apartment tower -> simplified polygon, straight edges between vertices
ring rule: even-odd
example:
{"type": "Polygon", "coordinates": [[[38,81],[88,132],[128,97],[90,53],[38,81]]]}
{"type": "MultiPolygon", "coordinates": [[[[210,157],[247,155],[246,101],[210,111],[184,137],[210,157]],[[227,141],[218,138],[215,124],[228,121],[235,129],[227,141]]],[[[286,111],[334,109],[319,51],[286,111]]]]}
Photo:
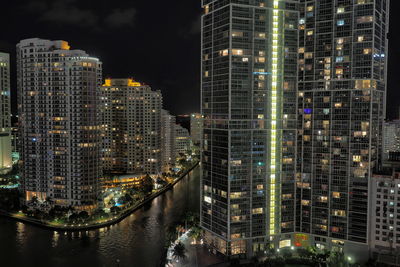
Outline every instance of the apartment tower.
{"type": "Polygon", "coordinates": [[[170,168],[174,166],[176,159],[175,141],[176,131],[175,132],[176,117],[170,114],[169,111],[163,109],[161,117],[161,133],[162,147],[161,151],[163,167],[163,172],[169,172],[170,168]]]}
{"type": "Polygon", "coordinates": [[[201,114],[197,113],[192,113],[190,119],[190,133],[193,144],[193,145],[198,146],[200,145],[201,141],[203,125],[203,118],[201,114]]]}
{"type": "Polygon", "coordinates": [[[295,232],[303,234],[294,235],[294,245],[300,244],[315,245],[322,248],[338,247],[353,259],[367,255],[370,229],[369,224],[369,202],[372,172],[382,162],[382,127],[385,116],[387,50],[388,14],[389,1],[357,0],[306,0],[300,5],[299,38],[298,113],[298,133],[296,189],[296,223],[295,232]]]}
{"type": "Polygon", "coordinates": [[[263,252],[267,247],[279,245],[281,233],[293,233],[295,225],[294,211],[295,203],[296,125],[297,68],[299,6],[298,1],[246,0],[241,1],[229,0],[202,0],[204,14],[202,18],[202,114],[204,118],[204,126],[202,150],[201,213],[201,225],[206,231],[205,240],[219,252],[230,256],[241,255],[251,256],[263,252]]]}
{"type": "Polygon", "coordinates": [[[134,174],[157,174],[161,172],[162,161],[161,158],[161,120],[162,98],[161,92],[152,90],[149,86],[142,84],[131,79],[106,79],[105,83],[102,87],[102,109],[103,141],[103,153],[104,171],[107,172],[134,174]]]}
{"type": "Polygon", "coordinates": [[[22,164],[22,187],[25,203],[29,204],[35,196],[40,203],[50,197],[54,205],[65,206],[71,206],[79,210],[90,210],[96,207],[99,190],[99,179],[102,175],[101,162],[100,107],[100,91],[102,71],[102,64],[97,58],[91,57],[85,52],[81,50],[72,50],[66,41],[52,41],[35,38],[20,41],[17,45],[17,77],[19,97],[18,101],[20,137],[20,149],[22,164]]]}
{"type": "Polygon", "coordinates": [[[9,54],[3,53],[0,52],[0,173],[4,173],[12,169],[11,146],[11,121],[10,98],[10,63],[9,54]]]}
{"type": "Polygon", "coordinates": [[[202,165],[203,169],[201,211],[201,223],[206,232],[206,241],[223,254],[252,256],[268,247],[278,248],[315,246],[329,249],[336,247],[353,259],[358,260],[356,256],[368,256],[369,234],[369,200],[372,172],[382,162],[382,128],[385,112],[388,18],[389,1],[355,0],[302,0],[298,1],[272,0],[203,0],[204,14],[202,20],[202,112],[204,119],[202,165]]]}

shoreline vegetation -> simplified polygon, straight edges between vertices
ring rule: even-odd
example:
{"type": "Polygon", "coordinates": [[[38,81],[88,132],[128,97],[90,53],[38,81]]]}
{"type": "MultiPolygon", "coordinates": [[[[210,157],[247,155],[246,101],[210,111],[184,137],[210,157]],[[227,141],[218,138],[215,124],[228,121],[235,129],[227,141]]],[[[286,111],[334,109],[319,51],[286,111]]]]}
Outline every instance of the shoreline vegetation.
{"type": "MultiPolygon", "coordinates": [[[[77,223],[73,224],[69,223],[56,222],[44,219],[39,219],[32,217],[26,215],[20,211],[19,212],[5,211],[0,205],[0,216],[4,216],[21,222],[31,224],[40,227],[57,231],[79,231],[92,230],[110,226],[120,222],[124,219],[143,206],[159,196],[163,194],[171,189],[179,182],[193,171],[199,164],[199,160],[181,174],[179,178],[175,179],[173,182],[166,185],[162,188],[157,191],[145,196],[143,200],[123,210],[116,214],[113,214],[109,217],[102,220],[98,220],[91,222],[82,222],[81,224],[77,223]]],[[[14,192],[10,190],[7,194],[12,195],[14,192]]],[[[88,214],[83,214],[86,216],[88,214]]]]}

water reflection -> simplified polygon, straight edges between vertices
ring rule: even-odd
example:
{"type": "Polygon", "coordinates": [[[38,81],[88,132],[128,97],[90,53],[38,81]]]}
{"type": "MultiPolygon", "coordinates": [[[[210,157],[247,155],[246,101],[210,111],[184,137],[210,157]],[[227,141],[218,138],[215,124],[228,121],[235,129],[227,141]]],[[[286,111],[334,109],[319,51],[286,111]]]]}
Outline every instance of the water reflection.
{"type": "Polygon", "coordinates": [[[113,226],[91,231],[74,232],[72,233],[51,231],[28,225],[0,217],[0,255],[2,259],[2,266],[12,267],[17,266],[31,267],[35,266],[48,267],[93,266],[108,267],[117,266],[116,259],[120,260],[119,266],[147,267],[158,266],[165,240],[165,229],[171,224],[180,220],[187,211],[199,212],[199,168],[193,171],[191,176],[181,181],[174,189],[159,197],[121,222],[113,226]]]}

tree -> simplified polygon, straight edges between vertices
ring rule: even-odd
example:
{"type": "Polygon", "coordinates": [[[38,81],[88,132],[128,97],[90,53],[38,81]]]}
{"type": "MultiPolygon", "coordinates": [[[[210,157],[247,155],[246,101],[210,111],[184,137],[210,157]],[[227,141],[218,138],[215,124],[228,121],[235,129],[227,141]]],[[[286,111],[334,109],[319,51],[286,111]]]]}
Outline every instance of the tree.
{"type": "Polygon", "coordinates": [[[347,264],[344,253],[341,250],[337,249],[333,249],[331,253],[329,259],[328,257],[328,262],[329,266],[342,267],[348,266],[347,265],[347,264]]]}
{"type": "Polygon", "coordinates": [[[130,203],[134,200],[133,199],[130,194],[126,193],[124,197],[125,197],[126,202],[130,203]]]}
{"type": "Polygon", "coordinates": [[[108,204],[110,206],[114,206],[116,203],[114,199],[115,198],[111,198],[108,204]]]}
{"type": "Polygon", "coordinates": [[[37,196],[33,196],[30,203],[33,205],[36,205],[38,202],[38,197],[37,196]]]}
{"type": "Polygon", "coordinates": [[[201,228],[197,226],[193,226],[188,234],[189,236],[190,237],[196,240],[199,240],[202,235],[203,231],[202,228],[201,228]]]}
{"type": "Polygon", "coordinates": [[[114,206],[110,208],[110,211],[115,214],[119,212],[120,210],[120,208],[115,206],[114,206]]]}
{"type": "Polygon", "coordinates": [[[180,259],[185,259],[186,257],[186,249],[183,243],[179,242],[180,243],[176,244],[173,250],[173,256],[174,258],[179,260],[180,259]]]}
{"type": "Polygon", "coordinates": [[[78,218],[79,218],[84,221],[88,219],[89,217],[89,216],[88,212],[84,211],[82,211],[78,214],[78,218]]]}
{"type": "Polygon", "coordinates": [[[53,201],[51,197],[47,197],[45,201],[47,205],[48,204],[50,207],[53,203],[53,201]]]}
{"type": "Polygon", "coordinates": [[[165,245],[167,249],[175,240],[176,240],[178,236],[178,232],[176,226],[172,225],[170,225],[166,230],[166,243],[165,245]]]}
{"type": "Polygon", "coordinates": [[[147,174],[140,182],[140,188],[143,192],[147,194],[147,193],[151,193],[154,187],[154,182],[152,178],[147,174]]]}
{"type": "Polygon", "coordinates": [[[163,179],[161,177],[157,177],[156,183],[163,186],[167,184],[167,182],[163,179]]]}

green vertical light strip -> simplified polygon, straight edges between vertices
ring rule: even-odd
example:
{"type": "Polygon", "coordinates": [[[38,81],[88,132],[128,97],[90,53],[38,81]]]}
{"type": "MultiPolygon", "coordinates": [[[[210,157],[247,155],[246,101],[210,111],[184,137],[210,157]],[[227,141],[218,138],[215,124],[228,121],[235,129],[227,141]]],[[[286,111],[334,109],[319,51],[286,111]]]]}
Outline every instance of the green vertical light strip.
{"type": "Polygon", "coordinates": [[[279,44],[279,0],[274,0],[273,5],[272,47],[272,73],[271,96],[271,137],[270,146],[271,150],[270,155],[270,227],[269,232],[271,236],[276,234],[275,228],[276,222],[276,169],[277,135],[277,99],[278,77],[278,72],[279,50],[278,46],[279,44]]]}

